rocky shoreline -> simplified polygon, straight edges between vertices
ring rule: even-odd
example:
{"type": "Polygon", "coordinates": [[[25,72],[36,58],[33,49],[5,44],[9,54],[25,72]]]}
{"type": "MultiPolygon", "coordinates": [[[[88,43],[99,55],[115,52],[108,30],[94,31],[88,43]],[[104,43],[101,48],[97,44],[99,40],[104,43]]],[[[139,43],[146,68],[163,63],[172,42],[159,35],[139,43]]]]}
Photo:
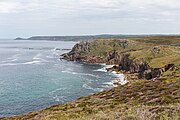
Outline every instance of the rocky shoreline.
{"type": "MultiPolygon", "coordinates": [[[[114,50],[109,52],[106,56],[91,56],[86,54],[86,53],[91,52],[91,47],[94,47],[91,42],[81,42],[77,44],[76,44],[69,53],[64,53],[66,54],[61,55],[61,59],[63,59],[71,61],[77,61],[94,64],[95,63],[103,63],[109,65],[115,65],[111,68],[106,69],[109,71],[116,71],[117,73],[121,73],[125,74],[128,80],[134,80],[145,79],[147,80],[158,79],[167,71],[174,68],[175,66],[175,64],[166,64],[165,66],[157,68],[152,68],[147,62],[144,58],[140,58],[136,59],[131,57],[129,53],[128,52],[130,51],[118,53],[118,51],[114,50]]],[[[124,48],[128,46],[128,42],[125,40],[120,40],[120,46],[124,48]]],[[[154,47],[153,49],[155,53],[160,51],[158,48],[154,47]]]]}

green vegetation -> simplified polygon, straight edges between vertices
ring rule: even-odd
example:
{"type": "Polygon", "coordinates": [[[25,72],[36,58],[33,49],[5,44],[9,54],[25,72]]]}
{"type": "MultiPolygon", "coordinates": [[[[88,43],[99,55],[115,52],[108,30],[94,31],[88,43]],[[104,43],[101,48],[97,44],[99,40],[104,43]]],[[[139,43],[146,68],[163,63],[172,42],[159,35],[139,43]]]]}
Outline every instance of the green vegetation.
{"type": "Polygon", "coordinates": [[[132,57],[137,59],[138,58],[142,58],[147,61],[147,62],[151,67],[156,68],[160,68],[168,64],[180,64],[180,47],[176,46],[177,47],[173,46],[169,46],[161,45],[162,46],[158,46],[147,48],[144,49],[131,52],[130,53],[130,54],[132,57]]]}

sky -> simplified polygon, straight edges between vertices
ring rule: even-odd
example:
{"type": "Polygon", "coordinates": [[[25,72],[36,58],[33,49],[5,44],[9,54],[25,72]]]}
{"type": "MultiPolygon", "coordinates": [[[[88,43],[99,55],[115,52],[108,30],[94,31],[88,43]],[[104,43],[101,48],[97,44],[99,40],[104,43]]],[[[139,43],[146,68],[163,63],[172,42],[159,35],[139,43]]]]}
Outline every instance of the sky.
{"type": "Polygon", "coordinates": [[[28,37],[38,35],[83,35],[106,34],[170,34],[180,34],[180,0],[0,0],[0,38],[28,37]]]}

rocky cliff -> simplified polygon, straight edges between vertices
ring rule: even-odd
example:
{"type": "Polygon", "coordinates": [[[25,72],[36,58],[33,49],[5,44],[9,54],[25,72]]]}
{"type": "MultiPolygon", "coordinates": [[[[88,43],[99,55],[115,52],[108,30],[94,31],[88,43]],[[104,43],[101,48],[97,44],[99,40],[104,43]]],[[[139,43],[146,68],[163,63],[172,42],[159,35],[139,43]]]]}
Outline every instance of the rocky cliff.
{"type": "Polygon", "coordinates": [[[120,71],[133,75],[133,79],[148,79],[160,78],[163,74],[163,73],[167,71],[174,66],[177,61],[179,58],[175,57],[177,58],[173,61],[171,60],[169,61],[165,60],[169,56],[172,60],[171,55],[173,54],[175,55],[179,53],[178,50],[180,49],[179,47],[165,46],[159,45],[161,46],[156,46],[152,45],[152,43],[148,44],[144,44],[145,46],[146,47],[141,46],[139,42],[135,41],[131,41],[123,39],[120,40],[98,40],[91,42],[81,42],[75,45],[70,52],[62,55],[62,58],[67,60],[74,61],[79,61],[89,63],[104,63],[108,64],[115,65],[115,67],[107,70],[115,69],[113,70],[120,71]],[[160,59],[159,63],[158,64],[158,59],[160,59]],[[161,61],[162,58],[166,58],[162,60],[161,61]]]}
{"type": "MultiPolygon", "coordinates": [[[[114,49],[108,50],[107,51],[108,47],[106,49],[106,46],[102,47],[102,49],[98,47],[101,47],[95,42],[81,42],[76,44],[69,53],[64,53],[66,54],[61,55],[63,59],[69,60],[72,61],[79,61],[89,63],[98,63],[115,64],[119,64],[120,56],[117,50],[114,49]],[[100,53],[99,52],[98,54],[99,50],[104,52],[103,55],[100,53]],[[98,53],[94,55],[92,54],[88,54],[93,52],[98,53]]],[[[117,45],[124,49],[127,45],[127,41],[121,40],[119,41],[113,42],[115,43],[109,46],[112,47],[112,48],[116,46],[116,42],[119,44],[117,45]]]]}

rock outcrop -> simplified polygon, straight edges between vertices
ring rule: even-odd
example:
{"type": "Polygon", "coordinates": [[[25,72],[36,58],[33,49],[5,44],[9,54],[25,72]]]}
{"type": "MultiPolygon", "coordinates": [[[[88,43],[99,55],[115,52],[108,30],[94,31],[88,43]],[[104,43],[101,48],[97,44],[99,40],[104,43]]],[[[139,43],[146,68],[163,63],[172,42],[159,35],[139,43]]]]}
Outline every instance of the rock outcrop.
{"type": "Polygon", "coordinates": [[[64,57],[62,58],[64,59],[72,61],[83,61],[81,60],[86,59],[85,54],[85,53],[90,51],[89,47],[90,43],[88,42],[81,42],[77,44],[76,44],[69,53],[66,53],[60,56],[64,57]]]}
{"type": "Polygon", "coordinates": [[[175,64],[169,64],[161,68],[152,68],[147,71],[145,71],[144,76],[145,78],[149,80],[149,79],[158,78],[165,72],[172,68],[174,65],[175,64]]]}

